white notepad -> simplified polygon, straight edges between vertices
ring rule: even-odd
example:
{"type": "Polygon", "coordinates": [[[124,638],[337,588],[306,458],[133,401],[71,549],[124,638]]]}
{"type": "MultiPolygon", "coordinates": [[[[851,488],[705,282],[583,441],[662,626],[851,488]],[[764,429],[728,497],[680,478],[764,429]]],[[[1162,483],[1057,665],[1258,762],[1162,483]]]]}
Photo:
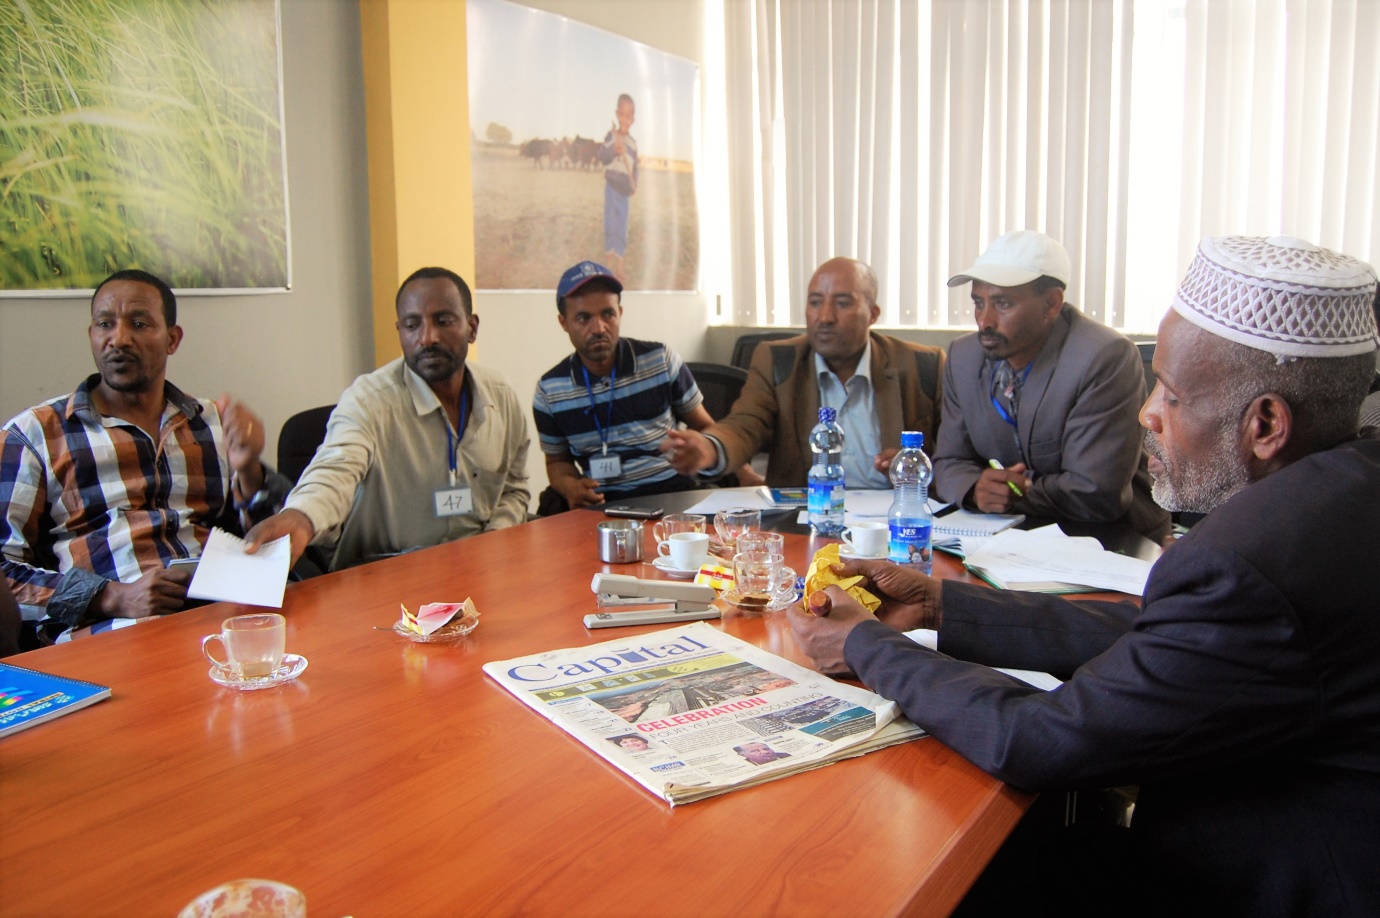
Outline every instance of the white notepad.
{"type": "Polygon", "coordinates": [[[951,513],[936,517],[933,524],[933,533],[938,536],[978,537],[995,535],[1024,521],[1025,516],[1021,514],[991,514],[974,512],[963,509],[959,509],[951,513]]]}
{"type": "Polygon", "coordinates": [[[217,601],[228,601],[281,609],[290,563],[291,548],[290,536],[285,536],[261,546],[256,554],[245,554],[243,539],[217,528],[211,532],[188,590],[188,597],[217,601]]]}

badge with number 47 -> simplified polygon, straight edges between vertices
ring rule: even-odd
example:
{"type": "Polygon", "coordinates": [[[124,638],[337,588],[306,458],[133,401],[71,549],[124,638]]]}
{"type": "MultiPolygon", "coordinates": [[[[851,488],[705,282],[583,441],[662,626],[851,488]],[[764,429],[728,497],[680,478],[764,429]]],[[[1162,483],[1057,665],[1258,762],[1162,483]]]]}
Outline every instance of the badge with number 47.
{"type": "Polygon", "coordinates": [[[469,513],[472,509],[472,492],[469,487],[441,489],[434,492],[435,511],[436,517],[447,517],[469,513]]]}

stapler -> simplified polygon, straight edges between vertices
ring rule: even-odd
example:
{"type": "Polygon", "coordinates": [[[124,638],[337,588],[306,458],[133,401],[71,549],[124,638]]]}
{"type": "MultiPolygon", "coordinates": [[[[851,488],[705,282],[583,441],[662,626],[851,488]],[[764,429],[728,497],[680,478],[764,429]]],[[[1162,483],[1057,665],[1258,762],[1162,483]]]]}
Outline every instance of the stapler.
{"type": "Polygon", "coordinates": [[[712,587],[689,583],[641,579],[630,576],[601,572],[594,575],[590,588],[596,594],[598,608],[616,608],[620,611],[594,613],[583,617],[586,628],[595,628],[696,621],[720,618],[720,610],[712,605],[718,594],[712,587]]]}

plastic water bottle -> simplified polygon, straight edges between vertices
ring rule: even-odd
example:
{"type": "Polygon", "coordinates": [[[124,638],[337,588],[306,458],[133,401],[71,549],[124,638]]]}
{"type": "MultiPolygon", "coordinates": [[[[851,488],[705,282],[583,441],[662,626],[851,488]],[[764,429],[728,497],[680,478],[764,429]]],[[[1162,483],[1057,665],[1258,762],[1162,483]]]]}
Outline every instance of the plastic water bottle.
{"type": "Polygon", "coordinates": [[[932,570],[932,534],[933,516],[927,501],[928,487],[933,478],[933,466],[923,451],[923,432],[907,431],[901,434],[901,449],[892,460],[889,475],[894,488],[894,498],[888,512],[889,524],[889,560],[928,575],[932,570]]]}
{"type": "Polygon", "coordinates": [[[813,455],[813,462],[808,474],[808,521],[815,534],[834,536],[842,531],[844,524],[845,473],[841,463],[845,440],[843,432],[836,422],[836,409],[823,406],[819,411],[819,421],[810,433],[809,442],[813,455]]]}

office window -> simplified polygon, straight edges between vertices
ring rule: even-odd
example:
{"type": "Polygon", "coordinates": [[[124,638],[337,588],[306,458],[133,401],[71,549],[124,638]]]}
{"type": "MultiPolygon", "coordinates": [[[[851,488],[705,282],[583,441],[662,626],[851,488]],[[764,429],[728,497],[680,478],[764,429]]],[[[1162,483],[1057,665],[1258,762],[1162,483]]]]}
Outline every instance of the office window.
{"type": "Polygon", "coordinates": [[[724,314],[734,324],[802,324],[805,287],[814,265],[837,253],[869,260],[881,279],[885,325],[966,327],[971,320],[966,287],[951,292],[943,284],[1000,232],[1027,227],[1047,231],[1068,246],[1076,269],[1070,298],[1089,314],[1131,332],[1153,332],[1201,236],[1228,233],[1296,235],[1380,263],[1380,176],[1376,129],[1380,104],[1380,3],[1364,0],[726,0],[722,7],[726,179],[733,267],[724,314]]]}

